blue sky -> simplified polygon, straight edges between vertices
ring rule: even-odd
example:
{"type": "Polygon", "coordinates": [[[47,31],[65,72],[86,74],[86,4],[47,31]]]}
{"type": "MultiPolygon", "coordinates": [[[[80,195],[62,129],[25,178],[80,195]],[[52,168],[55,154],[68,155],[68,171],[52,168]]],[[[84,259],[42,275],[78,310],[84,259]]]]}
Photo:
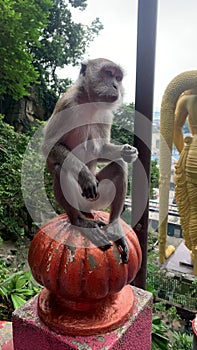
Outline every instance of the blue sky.
{"type": "MultiPolygon", "coordinates": [[[[156,51],[154,109],[159,110],[163,93],[167,85],[175,76],[183,71],[197,69],[197,0],[158,0],[157,44],[156,51]]],[[[136,47],[137,27],[137,0],[88,0],[88,5],[85,11],[72,10],[74,20],[81,22],[85,24],[90,24],[95,17],[99,17],[104,26],[104,29],[91,45],[86,54],[86,58],[104,57],[112,60],[122,65],[126,73],[124,81],[125,93],[125,102],[134,102],[135,94],[136,47]]],[[[69,76],[75,80],[78,75],[78,68],[66,68],[60,73],[69,76]]]]}

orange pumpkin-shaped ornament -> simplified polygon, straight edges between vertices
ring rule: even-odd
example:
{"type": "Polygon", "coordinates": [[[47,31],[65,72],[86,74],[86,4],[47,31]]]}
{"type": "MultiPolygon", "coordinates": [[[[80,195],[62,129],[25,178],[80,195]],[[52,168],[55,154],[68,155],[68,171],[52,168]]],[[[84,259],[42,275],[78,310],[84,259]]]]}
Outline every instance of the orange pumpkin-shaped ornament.
{"type": "MultiPolygon", "coordinates": [[[[66,214],[62,214],[49,221],[40,228],[34,238],[30,246],[29,253],[29,263],[33,275],[37,282],[45,287],[39,295],[38,302],[38,312],[40,317],[49,327],[59,333],[74,335],[89,335],[107,331],[117,328],[126,318],[132,309],[134,300],[132,289],[128,284],[134,279],[141,265],[141,249],[135,232],[121,219],[121,224],[128,241],[129,249],[129,264],[123,264],[117,247],[114,242],[112,247],[104,252],[90,242],[89,240],[85,239],[77,228],[73,228],[66,214]]],[[[106,225],[109,219],[109,214],[104,212],[94,212],[94,219],[101,221],[106,225]]]]}

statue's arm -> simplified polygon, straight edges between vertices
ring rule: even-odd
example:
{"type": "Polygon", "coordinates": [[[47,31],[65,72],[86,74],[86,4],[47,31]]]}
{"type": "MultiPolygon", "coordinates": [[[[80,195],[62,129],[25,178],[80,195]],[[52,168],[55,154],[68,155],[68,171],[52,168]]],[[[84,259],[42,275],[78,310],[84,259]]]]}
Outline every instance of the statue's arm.
{"type": "Polygon", "coordinates": [[[184,141],[182,129],[186,120],[188,114],[187,107],[187,102],[188,96],[181,96],[178,100],[176,106],[175,112],[174,129],[173,141],[175,145],[179,152],[180,154],[184,146],[184,141]]]}

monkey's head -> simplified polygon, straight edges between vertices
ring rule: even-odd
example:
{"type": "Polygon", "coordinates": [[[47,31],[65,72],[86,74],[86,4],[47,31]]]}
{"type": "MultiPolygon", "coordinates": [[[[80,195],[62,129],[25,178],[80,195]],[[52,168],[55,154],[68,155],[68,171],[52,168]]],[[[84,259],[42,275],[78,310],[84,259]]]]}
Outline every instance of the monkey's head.
{"type": "Polygon", "coordinates": [[[122,103],[123,91],[122,83],[123,75],[123,71],[120,66],[109,60],[101,58],[97,58],[99,59],[94,59],[82,64],[81,67],[79,81],[80,81],[80,85],[85,91],[88,97],[88,102],[105,102],[118,104],[122,103]]]}

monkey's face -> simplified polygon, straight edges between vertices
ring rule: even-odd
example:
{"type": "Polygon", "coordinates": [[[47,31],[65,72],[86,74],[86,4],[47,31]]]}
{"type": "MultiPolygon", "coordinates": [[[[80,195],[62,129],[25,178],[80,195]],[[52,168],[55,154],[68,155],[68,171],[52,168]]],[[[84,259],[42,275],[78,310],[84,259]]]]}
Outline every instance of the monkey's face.
{"type": "Polygon", "coordinates": [[[90,60],[86,66],[87,67],[83,66],[84,69],[82,74],[84,78],[84,87],[88,95],[90,102],[106,102],[111,103],[122,102],[123,91],[122,82],[123,76],[123,72],[121,68],[113,62],[103,59],[96,59],[94,60],[90,60]]]}

